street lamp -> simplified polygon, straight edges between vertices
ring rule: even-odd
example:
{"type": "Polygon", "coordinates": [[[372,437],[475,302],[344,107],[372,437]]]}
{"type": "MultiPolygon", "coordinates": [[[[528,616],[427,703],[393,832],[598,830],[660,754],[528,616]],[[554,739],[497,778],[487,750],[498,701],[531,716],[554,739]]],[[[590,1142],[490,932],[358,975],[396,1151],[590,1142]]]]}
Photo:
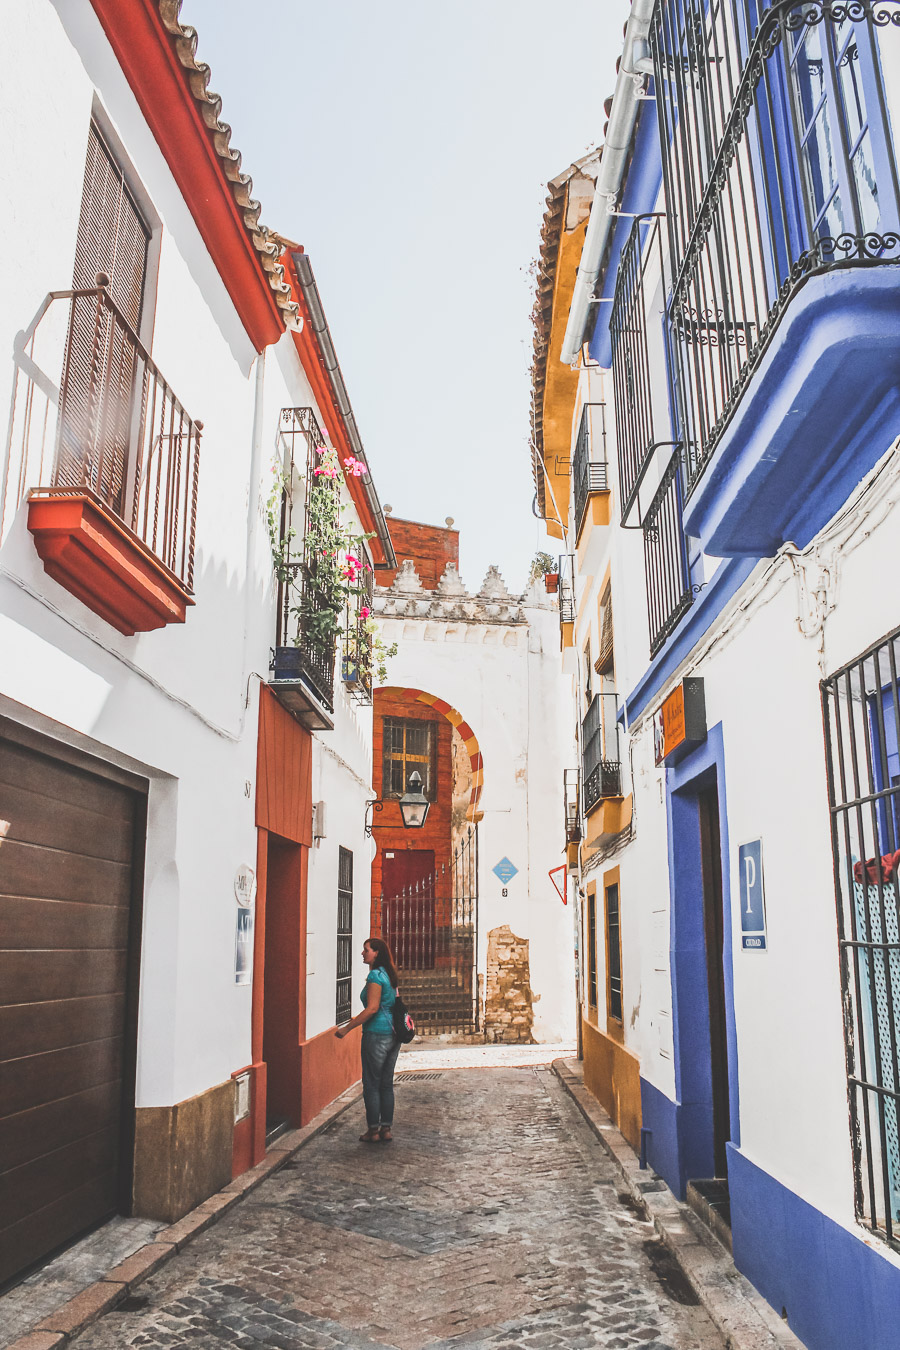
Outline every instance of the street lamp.
{"type": "Polygon", "coordinates": [[[408,828],[420,828],[424,825],[428,812],[430,804],[422,790],[422,780],[420,774],[414,770],[410,775],[407,786],[407,791],[399,798],[399,804],[404,826],[408,828]]]}

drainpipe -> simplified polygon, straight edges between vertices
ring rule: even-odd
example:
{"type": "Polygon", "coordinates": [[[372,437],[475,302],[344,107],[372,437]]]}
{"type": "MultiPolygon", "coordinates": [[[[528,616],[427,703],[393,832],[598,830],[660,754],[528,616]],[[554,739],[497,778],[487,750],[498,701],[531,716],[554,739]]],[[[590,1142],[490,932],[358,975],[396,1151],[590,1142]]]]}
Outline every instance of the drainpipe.
{"type": "Polygon", "coordinates": [[[615,211],[640,105],[635,80],[654,72],[647,37],[655,0],[634,0],[627,24],[622,57],[600,162],[600,168],[560,357],[562,362],[574,366],[578,361],[605,250],[615,219],[615,211]]]}

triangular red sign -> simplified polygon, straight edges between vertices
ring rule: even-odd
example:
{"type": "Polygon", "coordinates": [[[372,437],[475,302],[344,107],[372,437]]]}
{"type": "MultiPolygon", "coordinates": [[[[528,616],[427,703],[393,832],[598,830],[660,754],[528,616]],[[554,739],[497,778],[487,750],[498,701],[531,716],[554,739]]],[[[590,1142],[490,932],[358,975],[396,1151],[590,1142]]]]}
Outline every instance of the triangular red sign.
{"type": "Polygon", "coordinates": [[[548,875],[563,903],[567,905],[567,885],[566,878],[567,866],[564,864],[548,871],[548,875]],[[559,883],[556,878],[556,874],[562,872],[563,874],[563,887],[561,888],[559,883]]]}

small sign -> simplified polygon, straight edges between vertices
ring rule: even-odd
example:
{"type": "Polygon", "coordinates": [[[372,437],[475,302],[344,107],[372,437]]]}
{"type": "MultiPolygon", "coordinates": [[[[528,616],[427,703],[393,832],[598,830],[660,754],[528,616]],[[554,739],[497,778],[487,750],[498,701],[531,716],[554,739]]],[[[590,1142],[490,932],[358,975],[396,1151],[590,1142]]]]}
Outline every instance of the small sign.
{"type": "Polygon", "coordinates": [[[245,908],[252,907],[256,894],[256,878],[254,870],[248,864],[240,864],[236,870],[234,882],[234,893],[237,904],[245,908]]]}
{"type": "MultiPolygon", "coordinates": [[[[567,905],[567,865],[563,864],[548,871],[548,876],[552,883],[563,904],[567,905]],[[562,884],[557,880],[557,876],[562,872],[562,884]]],[[[577,927],[576,929],[576,945],[577,943],[577,927]]]]}
{"type": "Polygon", "coordinates": [[[746,950],[763,950],[767,948],[761,839],[740,845],[738,858],[742,940],[742,947],[746,950]]]}
{"type": "Polygon", "coordinates": [[[702,678],[689,678],[682,681],[667,697],[653,716],[655,762],[657,766],[675,764],[705,739],[707,734],[705,705],[704,682],[702,678]]]}
{"type": "Polygon", "coordinates": [[[506,856],[492,868],[494,873],[500,880],[505,885],[517,874],[519,870],[506,856]]]}
{"type": "Polygon", "coordinates": [[[240,905],[236,912],[235,956],[234,973],[235,985],[247,985],[252,984],[254,921],[254,911],[252,907],[240,905]]]}

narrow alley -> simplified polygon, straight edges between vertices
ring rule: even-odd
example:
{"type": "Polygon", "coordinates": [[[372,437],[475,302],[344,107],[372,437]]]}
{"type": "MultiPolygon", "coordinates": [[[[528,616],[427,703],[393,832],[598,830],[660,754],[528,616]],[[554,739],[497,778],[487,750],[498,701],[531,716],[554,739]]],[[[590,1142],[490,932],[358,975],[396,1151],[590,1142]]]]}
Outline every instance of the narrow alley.
{"type": "Polygon", "coordinates": [[[712,1350],[725,1344],[681,1278],[665,1261],[659,1242],[622,1191],[617,1172],[548,1065],[517,1068],[461,1069],[403,1075],[398,1079],[396,1140],[391,1146],[360,1145],[361,1111],[355,1103],[301,1149],[291,1161],[73,1343],[81,1350],[199,1346],[314,1348],[422,1347],[606,1347],[610,1350],[712,1350]]]}

